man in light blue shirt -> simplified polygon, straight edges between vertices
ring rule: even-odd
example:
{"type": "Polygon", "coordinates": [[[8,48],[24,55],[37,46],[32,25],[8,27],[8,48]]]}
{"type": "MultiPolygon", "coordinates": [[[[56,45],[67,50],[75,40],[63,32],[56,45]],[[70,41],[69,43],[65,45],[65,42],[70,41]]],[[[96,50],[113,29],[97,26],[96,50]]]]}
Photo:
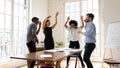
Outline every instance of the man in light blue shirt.
{"type": "Polygon", "coordinates": [[[96,28],[93,22],[88,22],[86,25],[84,34],[85,38],[84,42],[85,40],[85,43],[95,43],[96,41],[96,37],[95,39],[96,35],[96,28]]]}
{"type": "MultiPolygon", "coordinates": [[[[95,46],[96,40],[96,28],[94,22],[93,24],[94,15],[92,13],[88,13],[87,15],[86,13],[86,19],[84,21],[86,24],[85,28],[85,32],[81,32],[83,35],[84,33],[85,39],[84,39],[86,46],[85,44],[85,48],[84,57],[83,58],[87,66],[87,68],[93,68],[93,66],[90,60],[90,57],[92,53],[95,48],[96,44],[95,46]]],[[[82,21],[83,23],[83,19],[81,19],[82,21]]]]}

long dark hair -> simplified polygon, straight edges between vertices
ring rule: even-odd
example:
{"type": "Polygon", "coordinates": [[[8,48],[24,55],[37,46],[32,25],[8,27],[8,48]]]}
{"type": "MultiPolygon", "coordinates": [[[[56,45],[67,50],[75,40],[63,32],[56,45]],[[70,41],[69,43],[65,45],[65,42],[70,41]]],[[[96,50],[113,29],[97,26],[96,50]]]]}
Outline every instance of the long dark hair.
{"type": "Polygon", "coordinates": [[[46,23],[50,21],[51,20],[46,20],[45,24],[45,27],[47,27],[46,23]]]}

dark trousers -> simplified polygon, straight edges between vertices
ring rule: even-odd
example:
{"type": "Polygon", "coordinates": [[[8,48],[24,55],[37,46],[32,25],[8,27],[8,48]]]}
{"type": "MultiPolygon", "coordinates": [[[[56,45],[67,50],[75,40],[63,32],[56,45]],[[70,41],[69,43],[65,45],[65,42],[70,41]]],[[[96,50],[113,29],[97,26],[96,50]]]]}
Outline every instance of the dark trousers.
{"type": "Polygon", "coordinates": [[[45,50],[54,49],[54,42],[45,42],[44,45],[45,50]]]}
{"type": "MultiPolygon", "coordinates": [[[[35,42],[31,41],[28,43],[27,42],[27,46],[30,53],[35,52],[36,52],[36,49],[35,42]]],[[[34,68],[35,62],[36,61],[31,61],[30,66],[30,68],[34,68]]]]}
{"type": "MultiPolygon", "coordinates": [[[[70,48],[72,48],[79,49],[80,47],[79,41],[70,41],[69,49],[70,48]]],[[[78,56],[82,66],[84,66],[84,64],[80,53],[78,56]]],[[[70,57],[71,56],[67,57],[67,66],[69,63],[70,57]]]]}
{"type": "Polygon", "coordinates": [[[48,39],[50,38],[45,38],[44,42],[44,46],[45,50],[54,49],[54,40],[52,38],[48,39]]]}
{"type": "Polygon", "coordinates": [[[94,50],[96,45],[94,44],[96,43],[86,43],[85,48],[84,57],[83,58],[87,66],[87,68],[93,68],[93,66],[90,60],[91,55],[93,51],[94,50]]]}

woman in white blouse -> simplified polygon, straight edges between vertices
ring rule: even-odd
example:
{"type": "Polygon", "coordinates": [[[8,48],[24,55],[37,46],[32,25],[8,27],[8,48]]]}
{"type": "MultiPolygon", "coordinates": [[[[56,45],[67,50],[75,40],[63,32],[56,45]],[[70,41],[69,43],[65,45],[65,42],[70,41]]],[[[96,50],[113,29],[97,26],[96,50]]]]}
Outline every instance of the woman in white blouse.
{"type": "MultiPolygon", "coordinates": [[[[78,27],[76,26],[78,25],[77,21],[73,20],[70,20],[70,17],[68,17],[66,22],[64,26],[69,32],[69,40],[70,44],[69,42],[69,48],[79,49],[80,47],[79,40],[80,28],[81,30],[84,26],[84,23],[82,21],[82,26],[78,27]],[[67,25],[68,21],[71,21],[69,23],[70,27],[68,26],[67,25]]],[[[85,66],[82,59],[81,55],[78,56],[81,62],[82,68],[85,68],[85,66]]],[[[65,68],[68,68],[70,57],[71,56],[67,57],[67,67],[65,68]]],[[[82,16],[81,19],[83,18],[82,16]]]]}

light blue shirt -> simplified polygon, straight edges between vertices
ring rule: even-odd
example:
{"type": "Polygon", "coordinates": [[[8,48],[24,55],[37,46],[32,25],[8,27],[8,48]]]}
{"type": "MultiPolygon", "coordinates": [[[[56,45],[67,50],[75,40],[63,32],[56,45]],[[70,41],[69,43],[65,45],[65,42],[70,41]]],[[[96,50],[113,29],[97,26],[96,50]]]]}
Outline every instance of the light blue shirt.
{"type": "Polygon", "coordinates": [[[34,41],[35,43],[35,39],[32,37],[35,33],[36,35],[37,29],[37,25],[34,23],[32,23],[28,25],[27,32],[27,43],[31,41],[34,41]]]}
{"type": "Polygon", "coordinates": [[[86,24],[85,31],[84,33],[85,39],[84,38],[85,43],[95,43],[96,41],[96,28],[94,23],[92,22],[90,22],[86,24]]]}

